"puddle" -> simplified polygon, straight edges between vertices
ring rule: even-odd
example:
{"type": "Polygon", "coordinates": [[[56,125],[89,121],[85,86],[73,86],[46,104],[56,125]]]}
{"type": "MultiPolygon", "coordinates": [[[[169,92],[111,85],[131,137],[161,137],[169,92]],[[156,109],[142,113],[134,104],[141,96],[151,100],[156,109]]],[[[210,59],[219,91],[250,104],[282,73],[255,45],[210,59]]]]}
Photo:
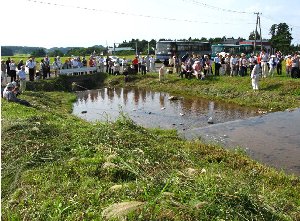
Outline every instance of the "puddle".
{"type": "Polygon", "coordinates": [[[299,110],[270,113],[265,115],[259,116],[256,110],[245,108],[235,105],[202,99],[182,98],[175,100],[169,100],[171,94],[163,92],[156,92],[132,88],[128,89],[122,88],[102,88],[104,89],[77,92],[78,100],[73,105],[73,114],[92,122],[97,121],[115,120],[119,115],[121,110],[125,113],[138,124],[150,128],[176,129],[179,135],[187,139],[194,139],[199,137],[206,142],[211,142],[220,144],[226,147],[244,147],[251,157],[261,162],[286,171],[286,172],[300,175],[300,115],[299,110]],[[212,120],[213,124],[207,123],[212,120]]]}

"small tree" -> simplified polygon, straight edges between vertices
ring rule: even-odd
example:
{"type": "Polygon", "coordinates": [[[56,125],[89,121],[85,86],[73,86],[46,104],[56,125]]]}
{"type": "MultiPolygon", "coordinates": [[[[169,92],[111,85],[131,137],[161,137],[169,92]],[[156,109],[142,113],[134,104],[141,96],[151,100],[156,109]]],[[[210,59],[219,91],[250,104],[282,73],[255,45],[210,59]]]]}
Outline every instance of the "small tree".
{"type": "MultiPolygon", "coordinates": [[[[249,40],[255,40],[255,31],[252,31],[249,36],[249,40]]],[[[257,30],[256,33],[256,40],[259,40],[260,38],[260,36],[257,30]]]]}

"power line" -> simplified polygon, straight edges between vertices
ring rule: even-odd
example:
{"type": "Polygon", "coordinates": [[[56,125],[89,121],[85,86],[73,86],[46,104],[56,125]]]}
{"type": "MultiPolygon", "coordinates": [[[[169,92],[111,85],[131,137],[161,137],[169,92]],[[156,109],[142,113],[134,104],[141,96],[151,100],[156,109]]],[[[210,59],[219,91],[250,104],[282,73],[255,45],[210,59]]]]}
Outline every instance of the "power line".
{"type": "MultiPolygon", "coordinates": [[[[108,13],[117,14],[125,16],[131,16],[149,18],[158,19],[172,21],[186,22],[193,23],[209,24],[236,25],[240,25],[240,23],[221,22],[220,24],[219,22],[203,21],[195,20],[181,19],[166,17],[161,17],[148,15],[140,14],[129,13],[120,11],[113,11],[100,9],[83,7],[74,5],[68,5],[56,3],[40,1],[38,0],[26,0],[29,2],[40,4],[56,6],[57,7],[62,7],[75,8],[75,9],[91,11],[98,12],[103,12],[108,13]]],[[[253,23],[242,23],[245,24],[255,24],[253,23]]]]}
{"type": "Polygon", "coordinates": [[[234,10],[221,8],[216,6],[209,5],[205,3],[200,2],[195,0],[184,0],[182,1],[189,2],[200,5],[204,6],[204,7],[216,10],[227,12],[233,13],[246,14],[252,14],[251,12],[241,11],[234,10]]]}

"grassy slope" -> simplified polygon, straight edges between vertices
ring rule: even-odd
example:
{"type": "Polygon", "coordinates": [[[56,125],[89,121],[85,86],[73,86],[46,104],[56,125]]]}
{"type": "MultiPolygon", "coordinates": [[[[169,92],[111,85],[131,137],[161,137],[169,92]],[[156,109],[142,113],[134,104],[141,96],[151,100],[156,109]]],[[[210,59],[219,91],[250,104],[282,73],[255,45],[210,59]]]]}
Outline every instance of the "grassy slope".
{"type": "Polygon", "coordinates": [[[30,108],[2,101],[2,220],[103,220],[102,211],[114,203],[129,201],[139,201],[144,203],[142,207],[128,214],[129,220],[293,220],[300,220],[300,182],[299,178],[276,171],[253,161],[238,151],[231,152],[218,147],[203,144],[199,141],[191,142],[180,140],[174,131],[148,130],[137,126],[125,117],[121,117],[115,124],[109,122],[90,124],[69,114],[74,95],[66,93],[44,92],[27,92],[23,97],[31,102],[36,107],[30,108]]]}

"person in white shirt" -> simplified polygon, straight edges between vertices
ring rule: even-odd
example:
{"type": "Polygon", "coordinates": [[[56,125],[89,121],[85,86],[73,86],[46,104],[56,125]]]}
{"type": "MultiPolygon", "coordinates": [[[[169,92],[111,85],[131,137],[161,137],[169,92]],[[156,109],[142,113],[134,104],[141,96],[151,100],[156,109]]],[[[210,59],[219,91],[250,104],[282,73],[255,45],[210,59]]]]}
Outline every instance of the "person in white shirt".
{"type": "Polygon", "coordinates": [[[24,65],[20,68],[22,69],[18,71],[17,76],[18,81],[19,79],[20,85],[20,91],[23,92],[26,90],[26,76],[25,67],[24,65]]]}
{"type": "Polygon", "coordinates": [[[122,67],[122,71],[123,75],[125,71],[126,72],[128,69],[127,70],[128,62],[128,61],[124,56],[121,63],[122,67]]]}
{"type": "Polygon", "coordinates": [[[258,90],[259,88],[258,89],[259,85],[259,77],[260,67],[257,61],[256,60],[252,63],[254,63],[254,68],[252,69],[251,76],[251,81],[253,90],[258,90]]]}
{"type": "Polygon", "coordinates": [[[61,68],[61,63],[57,58],[56,56],[54,59],[54,62],[52,64],[54,71],[55,76],[56,78],[59,71],[61,68]]]}
{"type": "Polygon", "coordinates": [[[36,63],[33,58],[34,57],[30,57],[28,61],[26,61],[26,67],[28,68],[29,72],[29,79],[30,81],[34,81],[35,70],[36,68],[36,63]]]}
{"type": "Polygon", "coordinates": [[[155,59],[153,55],[150,57],[150,70],[151,72],[155,72],[155,59]]]}
{"type": "Polygon", "coordinates": [[[159,80],[160,82],[164,80],[165,76],[164,78],[165,74],[165,67],[166,66],[162,65],[159,70],[159,80]]]}
{"type": "Polygon", "coordinates": [[[100,73],[104,73],[104,68],[105,58],[104,60],[103,56],[100,56],[99,60],[98,58],[99,67],[99,71],[100,73]]]}
{"type": "Polygon", "coordinates": [[[277,64],[276,57],[275,55],[272,55],[268,63],[269,63],[269,68],[270,66],[269,72],[269,76],[272,76],[273,77],[276,67],[277,64]]]}
{"type": "Polygon", "coordinates": [[[221,62],[219,54],[216,54],[218,55],[214,58],[215,68],[215,75],[218,76],[220,75],[221,62]]]}
{"type": "Polygon", "coordinates": [[[7,83],[7,75],[6,73],[7,67],[4,59],[1,59],[1,86],[5,86],[7,83]]]}
{"type": "Polygon", "coordinates": [[[267,63],[269,59],[269,57],[267,53],[263,50],[261,53],[260,58],[261,56],[261,60],[262,76],[264,78],[266,78],[268,73],[268,67],[267,63]]]}
{"type": "Polygon", "coordinates": [[[237,75],[237,71],[236,73],[237,67],[236,69],[237,64],[237,60],[236,55],[232,55],[230,59],[230,76],[234,76],[237,75]]]}

